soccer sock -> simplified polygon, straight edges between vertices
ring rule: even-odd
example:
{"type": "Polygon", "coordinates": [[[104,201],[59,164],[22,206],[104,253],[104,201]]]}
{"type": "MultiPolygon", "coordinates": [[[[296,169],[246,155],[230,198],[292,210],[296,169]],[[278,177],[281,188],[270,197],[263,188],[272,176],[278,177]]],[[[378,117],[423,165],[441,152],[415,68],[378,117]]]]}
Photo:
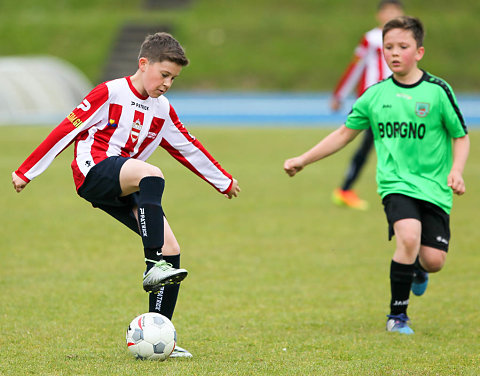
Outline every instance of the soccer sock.
{"type": "Polygon", "coordinates": [[[414,264],[401,264],[392,260],[390,271],[391,292],[390,315],[397,315],[402,313],[406,314],[409,302],[409,297],[414,271],[414,264]]]}
{"type": "MultiPolygon", "coordinates": [[[[161,314],[165,316],[171,320],[173,315],[179,291],[180,284],[172,284],[163,286],[157,294],[151,293],[149,295],[149,312],[156,312],[161,314]]],[[[176,255],[170,256],[163,256],[164,260],[169,263],[171,263],[174,268],[180,268],[180,254],[176,255]]]]}
{"type": "MultiPolygon", "coordinates": [[[[139,184],[140,189],[138,203],[138,219],[144,250],[145,258],[151,260],[158,261],[162,259],[162,249],[164,242],[164,213],[161,205],[162,195],[164,190],[165,182],[163,178],[154,176],[150,176],[142,179],[139,184]]],[[[150,262],[147,262],[147,270],[154,264],[150,262]]]]}

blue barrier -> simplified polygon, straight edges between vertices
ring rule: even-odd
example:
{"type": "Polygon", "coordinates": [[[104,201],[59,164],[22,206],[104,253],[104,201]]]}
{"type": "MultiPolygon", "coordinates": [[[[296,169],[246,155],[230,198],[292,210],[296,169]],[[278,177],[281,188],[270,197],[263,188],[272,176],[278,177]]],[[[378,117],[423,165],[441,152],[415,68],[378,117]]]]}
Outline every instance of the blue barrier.
{"type": "MultiPolygon", "coordinates": [[[[330,110],[329,105],[331,98],[330,93],[235,93],[229,92],[225,93],[211,92],[185,93],[171,91],[167,96],[184,124],[217,125],[270,126],[333,126],[343,124],[354,102],[354,98],[348,99],[341,111],[335,113],[330,110]]],[[[480,95],[457,95],[459,105],[468,127],[475,126],[480,126],[480,95]]]]}

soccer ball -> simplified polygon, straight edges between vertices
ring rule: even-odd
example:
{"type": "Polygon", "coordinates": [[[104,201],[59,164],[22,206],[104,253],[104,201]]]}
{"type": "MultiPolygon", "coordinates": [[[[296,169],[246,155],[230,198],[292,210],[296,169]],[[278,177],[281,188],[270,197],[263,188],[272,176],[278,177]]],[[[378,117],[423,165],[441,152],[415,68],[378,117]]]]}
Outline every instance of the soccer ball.
{"type": "Polygon", "coordinates": [[[147,359],[163,361],[169,357],[175,347],[176,341],[176,331],[171,321],[166,317],[157,313],[149,312],[138,316],[131,321],[126,333],[126,342],[129,350],[137,359],[147,359]]]}

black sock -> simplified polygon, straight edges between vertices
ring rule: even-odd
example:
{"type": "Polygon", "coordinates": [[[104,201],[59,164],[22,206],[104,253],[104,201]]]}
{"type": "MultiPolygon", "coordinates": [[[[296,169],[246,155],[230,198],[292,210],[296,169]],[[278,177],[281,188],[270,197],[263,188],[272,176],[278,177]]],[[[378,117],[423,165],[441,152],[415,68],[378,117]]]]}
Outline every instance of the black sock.
{"type": "MultiPolygon", "coordinates": [[[[149,312],[156,312],[161,314],[165,316],[171,320],[173,315],[179,291],[180,284],[169,284],[171,285],[166,285],[161,288],[158,294],[149,293],[149,312]]],[[[180,266],[180,254],[172,256],[163,256],[164,260],[169,263],[171,263],[173,267],[178,269],[180,266]]]]}
{"type": "MultiPolygon", "coordinates": [[[[150,176],[142,179],[139,184],[140,189],[138,203],[138,218],[141,236],[144,248],[145,258],[150,260],[157,261],[162,260],[162,249],[164,242],[164,215],[161,203],[165,182],[163,178],[155,176],[150,176]]],[[[154,264],[150,262],[147,262],[147,269],[154,264]]]]}
{"type": "Polygon", "coordinates": [[[392,260],[390,272],[391,292],[390,314],[397,315],[402,313],[406,314],[409,301],[409,297],[414,271],[414,264],[409,265],[398,263],[392,260]]]}

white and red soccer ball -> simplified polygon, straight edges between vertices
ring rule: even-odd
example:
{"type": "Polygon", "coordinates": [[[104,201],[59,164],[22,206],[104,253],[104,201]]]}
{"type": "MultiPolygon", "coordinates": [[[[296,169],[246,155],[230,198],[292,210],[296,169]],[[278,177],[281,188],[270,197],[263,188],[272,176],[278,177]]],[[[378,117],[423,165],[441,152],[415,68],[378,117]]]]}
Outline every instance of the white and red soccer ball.
{"type": "Polygon", "coordinates": [[[126,340],[129,351],[138,359],[145,359],[158,360],[162,361],[168,358],[174,349],[176,342],[176,331],[171,321],[166,317],[157,313],[150,312],[137,316],[130,324],[126,333],[126,340]]]}

